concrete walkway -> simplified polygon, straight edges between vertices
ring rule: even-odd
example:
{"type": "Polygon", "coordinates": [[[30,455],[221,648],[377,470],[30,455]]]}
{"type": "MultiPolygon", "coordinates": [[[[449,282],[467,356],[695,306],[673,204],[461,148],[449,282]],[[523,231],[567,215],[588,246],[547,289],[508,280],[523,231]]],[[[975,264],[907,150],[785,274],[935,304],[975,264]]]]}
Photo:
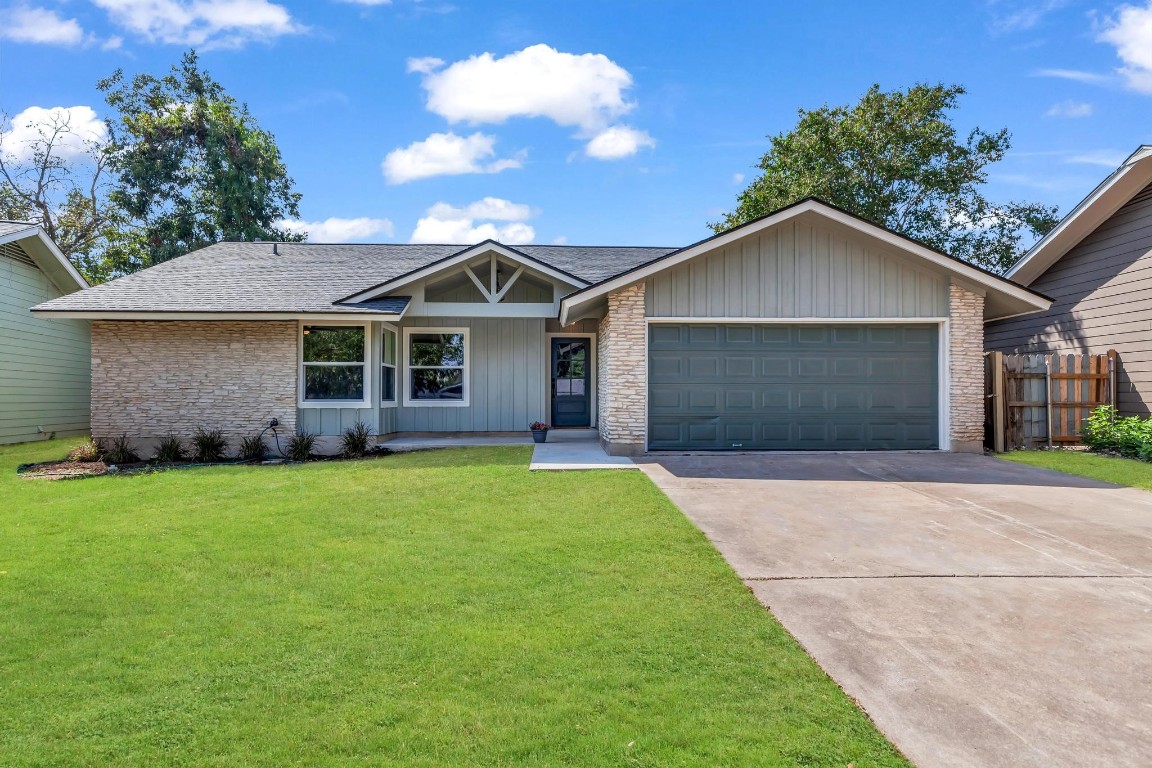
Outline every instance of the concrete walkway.
{"type": "Polygon", "coordinates": [[[761,601],[865,710],[889,738],[920,767],[1147,766],[1152,752],[1152,494],[977,456],[934,454],[843,454],[677,457],[637,460],[645,471],[709,537],[761,601]]]}
{"type": "Polygon", "coordinates": [[[546,443],[534,444],[531,433],[478,433],[400,434],[378,443],[392,451],[411,451],[458,447],[476,447],[522,445],[535,445],[529,469],[535,471],[595,470],[604,469],[638,469],[630,458],[607,455],[600,446],[597,431],[593,429],[554,429],[549,431],[546,443]]]}
{"type": "Polygon", "coordinates": [[[596,430],[550,430],[545,443],[535,445],[530,470],[558,471],[575,470],[625,469],[638,469],[631,458],[607,455],[601,447],[596,430]]]}

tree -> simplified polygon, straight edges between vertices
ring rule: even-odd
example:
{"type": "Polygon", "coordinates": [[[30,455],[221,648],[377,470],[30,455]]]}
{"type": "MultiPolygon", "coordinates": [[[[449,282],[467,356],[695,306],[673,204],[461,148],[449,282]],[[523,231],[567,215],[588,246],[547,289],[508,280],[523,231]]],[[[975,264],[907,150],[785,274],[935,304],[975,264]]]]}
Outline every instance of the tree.
{"type": "Polygon", "coordinates": [[[997,272],[1006,270],[1022,256],[1024,236],[1040,237],[1058,223],[1056,207],[1024,202],[992,203],[980,192],[988,177],[987,167],[1001,160],[1011,144],[1008,130],[987,133],[977,128],[961,144],[948,114],[967,91],[961,86],[917,84],[906,91],[883,92],[874,84],[856,105],[799,110],[799,121],[792,131],[770,137],[771,146],[758,163],[762,173],[739,195],[737,209],[709,227],[719,233],[812,195],[958,258],[997,272]]]}
{"type": "Polygon", "coordinates": [[[239,104],[206,72],[201,70],[196,52],[189,50],[164,78],[140,73],[128,81],[120,70],[97,84],[110,107],[118,113],[118,119],[109,121],[108,164],[119,175],[108,199],[139,225],[140,237],[147,264],[155,264],[222,240],[303,240],[306,236],[276,229],[277,220],[299,216],[298,205],[301,195],[295,192],[273,135],[259,127],[245,104],[239,104]]]}
{"type": "Polygon", "coordinates": [[[15,125],[6,118],[2,122],[10,127],[0,137],[0,218],[39,224],[90,282],[98,282],[126,269],[131,261],[139,258],[122,213],[107,200],[106,158],[103,135],[74,124],[73,112],[63,107],[51,110],[35,110],[37,114],[22,113],[24,122],[15,125]]]}

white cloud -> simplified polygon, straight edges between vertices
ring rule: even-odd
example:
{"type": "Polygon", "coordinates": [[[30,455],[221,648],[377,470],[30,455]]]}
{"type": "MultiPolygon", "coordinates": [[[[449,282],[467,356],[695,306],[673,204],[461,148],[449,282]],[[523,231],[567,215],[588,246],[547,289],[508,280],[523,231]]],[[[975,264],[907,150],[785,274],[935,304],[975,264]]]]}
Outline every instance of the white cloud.
{"type": "Polygon", "coordinates": [[[1106,21],[1103,29],[1098,36],[1099,40],[1110,43],[1116,48],[1116,53],[1124,64],[1118,70],[1125,80],[1130,89],[1144,93],[1152,94],[1152,0],[1148,0],[1144,7],[1125,5],[1120,6],[1115,16],[1106,21]]]}
{"type": "Polygon", "coordinates": [[[456,62],[441,70],[426,72],[423,79],[428,109],[454,123],[464,121],[473,124],[499,124],[513,117],[546,117],[563,126],[577,126],[590,133],[601,130],[617,117],[630,111],[634,105],[626,100],[624,94],[632,85],[632,77],[627,71],[602,54],[565,54],[541,43],[499,58],[487,53],[456,62]]]}
{"type": "Polygon", "coordinates": [[[1003,34],[1030,30],[1035,27],[1050,13],[1067,5],[1067,0],[1043,0],[1039,2],[1032,2],[1020,4],[1010,2],[1008,9],[1002,9],[993,19],[991,25],[993,32],[1003,34]]]}
{"type": "Polygon", "coordinates": [[[433,133],[425,140],[412,143],[408,147],[395,149],[387,155],[382,163],[382,169],[389,184],[401,184],[411,181],[435,176],[486,173],[498,173],[504,170],[522,167],[523,153],[511,158],[495,159],[495,137],[478,132],[466,137],[450,133],[433,133]]]}
{"type": "Polygon", "coordinates": [[[463,207],[453,206],[447,203],[439,202],[430,207],[418,222],[410,238],[411,243],[438,243],[471,244],[490,239],[509,244],[520,244],[533,242],[536,234],[534,228],[524,222],[534,214],[530,206],[499,198],[487,197],[463,207]]]}
{"type": "Polygon", "coordinates": [[[742,184],[746,178],[744,173],[737,172],[733,174],[732,179],[732,184],[735,186],[742,184]]]}
{"type": "Polygon", "coordinates": [[[1107,83],[1110,78],[1106,75],[1080,70],[1053,68],[1036,70],[1033,74],[1036,76],[1070,80],[1087,84],[1099,85],[1107,83]]]}
{"type": "Polygon", "coordinates": [[[1064,160],[1065,163],[1095,165],[1113,169],[1119,167],[1125,158],[1127,154],[1115,150],[1105,149],[1073,152],[1067,155],[1064,160]]]}
{"type": "Polygon", "coordinates": [[[209,48],[218,47],[236,47],[252,40],[266,41],[284,35],[301,33],[307,29],[295,21],[284,6],[264,0],[124,0],[91,0],[94,4],[104,9],[115,23],[149,41],[209,48]]]}
{"type": "Polygon", "coordinates": [[[607,128],[595,135],[586,145],[585,152],[589,157],[605,160],[618,159],[633,155],[643,147],[653,148],[656,143],[648,133],[644,131],[621,125],[607,128]]]}
{"type": "Polygon", "coordinates": [[[5,11],[6,18],[0,25],[0,37],[17,42],[70,46],[84,43],[86,39],[84,32],[76,19],[63,19],[54,10],[24,6],[18,6],[5,11]]]}
{"type": "Polygon", "coordinates": [[[332,243],[361,242],[381,234],[387,237],[392,237],[394,233],[393,223],[388,219],[364,217],[354,218],[331,217],[321,221],[304,221],[284,220],[278,221],[276,227],[298,234],[307,233],[307,242],[320,243],[332,243]]]}
{"type": "Polygon", "coordinates": [[[60,135],[56,137],[53,152],[60,159],[71,162],[87,157],[93,142],[99,143],[106,138],[106,126],[91,107],[82,106],[45,108],[36,106],[28,107],[13,117],[0,139],[0,151],[18,161],[25,161],[30,159],[36,145],[51,137],[51,132],[57,127],[62,129],[60,135]]]}
{"type": "Polygon", "coordinates": [[[1053,105],[1049,109],[1044,115],[1048,117],[1061,117],[1074,118],[1087,117],[1093,115],[1093,107],[1090,103],[1071,100],[1067,100],[1053,105]]]}
{"type": "Polygon", "coordinates": [[[430,73],[441,67],[445,64],[444,60],[438,57],[425,57],[409,58],[406,63],[406,72],[426,74],[430,73]]]}

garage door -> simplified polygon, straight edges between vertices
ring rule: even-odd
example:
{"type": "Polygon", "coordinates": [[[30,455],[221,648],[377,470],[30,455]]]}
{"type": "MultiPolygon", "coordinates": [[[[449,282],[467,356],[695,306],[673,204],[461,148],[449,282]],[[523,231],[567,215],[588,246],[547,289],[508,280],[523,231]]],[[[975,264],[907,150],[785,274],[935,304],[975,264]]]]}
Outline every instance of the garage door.
{"type": "Polygon", "coordinates": [[[691,450],[877,450],[937,448],[939,443],[938,390],[938,326],[921,324],[831,325],[723,324],[651,324],[649,330],[649,448],[691,450]]]}

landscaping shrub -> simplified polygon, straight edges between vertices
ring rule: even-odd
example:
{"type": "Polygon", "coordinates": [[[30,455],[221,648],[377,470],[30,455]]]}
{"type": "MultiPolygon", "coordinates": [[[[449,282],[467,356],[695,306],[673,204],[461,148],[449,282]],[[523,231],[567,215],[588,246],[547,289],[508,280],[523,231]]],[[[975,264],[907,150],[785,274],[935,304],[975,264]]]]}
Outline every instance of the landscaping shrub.
{"type": "Polygon", "coordinates": [[[114,438],[105,453],[104,458],[106,462],[116,465],[123,464],[136,463],[140,461],[140,457],[136,451],[132,449],[131,440],[123,433],[120,437],[114,438]]]}
{"type": "Polygon", "coordinates": [[[1095,408],[1085,421],[1081,431],[1081,439],[1091,450],[1099,452],[1112,452],[1128,458],[1137,458],[1147,461],[1152,460],[1152,418],[1146,420],[1136,416],[1120,418],[1114,406],[1105,405],[1095,408]]]}
{"type": "Polygon", "coordinates": [[[302,462],[308,460],[312,455],[316,443],[317,435],[313,433],[305,432],[298,432],[289,439],[287,446],[287,457],[293,460],[302,462]]]}
{"type": "Polygon", "coordinates": [[[203,463],[210,463],[223,461],[226,457],[227,441],[220,429],[207,430],[199,427],[192,439],[195,461],[203,463]]]}
{"type": "Polygon", "coordinates": [[[160,462],[171,463],[177,463],[185,461],[187,457],[187,453],[181,440],[177,437],[173,435],[168,435],[159,441],[156,451],[155,459],[160,462]]]}
{"type": "Polygon", "coordinates": [[[98,461],[102,458],[104,451],[100,444],[90,439],[84,443],[71,450],[67,456],[68,461],[88,463],[98,461]]]}
{"type": "Polygon", "coordinates": [[[267,446],[262,435],[256,435],[254,436],[246,437],[242,439],[239,447],[239,458],[245,461],[253,461],[262,460],[267,453],[267,446]]]}
{"type": "Polygon", "coordinates": [[[373,429],[366,423],[362,421],[344,430],[341,439],[342,455],[347,458],[359,458],[364,456],[370,448],[375,434],[373,429]]]}

